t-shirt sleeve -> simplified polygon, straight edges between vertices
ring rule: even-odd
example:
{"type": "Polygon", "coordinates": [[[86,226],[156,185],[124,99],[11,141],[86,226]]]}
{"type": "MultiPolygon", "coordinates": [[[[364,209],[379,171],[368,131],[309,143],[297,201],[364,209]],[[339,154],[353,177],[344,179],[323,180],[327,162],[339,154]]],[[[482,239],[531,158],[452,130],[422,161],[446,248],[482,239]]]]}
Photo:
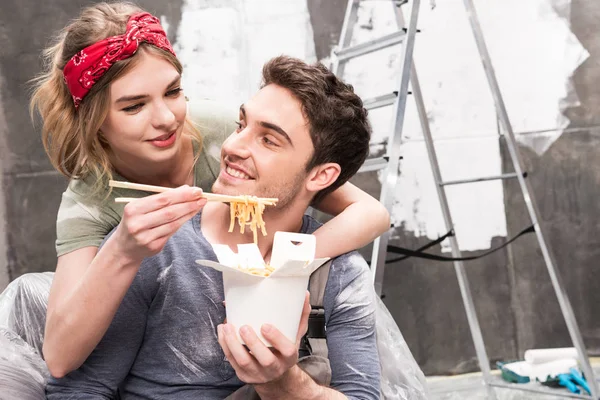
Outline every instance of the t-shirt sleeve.
{"type": "Polygon", "coordinates": [[[103,212],[100,206],[87,205],[77,199],[77,197],[68,189],[63,194],[57,217],[56,234],[57,234],[56,247],[57,255],[60,256],[81,248],[91,246],[99,247],[106,236],[114,227],[104,219],[102,215],[103,212]]]}
{"type": "Polygon", "coordinates": [[[332,371],[331,387],[346,395],[350,399],[379,399],[380,393],[380,368],[379,357],[376,340],[375,295],[368,268],[363,258],[355,252],[335,259],[332,263],[324,297],[324,305],[326,316],[327,342],[329,359],[332,371]]]}

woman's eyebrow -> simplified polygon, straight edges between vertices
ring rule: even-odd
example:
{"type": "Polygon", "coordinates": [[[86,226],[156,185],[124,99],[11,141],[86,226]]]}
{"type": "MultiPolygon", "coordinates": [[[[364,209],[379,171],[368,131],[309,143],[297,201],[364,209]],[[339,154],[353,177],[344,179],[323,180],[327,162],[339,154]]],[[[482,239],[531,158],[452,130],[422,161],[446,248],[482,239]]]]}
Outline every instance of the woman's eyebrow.
{"type": "MultiPolygon", "coordinates": [[[[140,94],[138,95],[129,95],[123,96],[116,100],[116,103],[131,101],[144,99],[145,98],[150,96],[147,94],[140,94]]],[[[181,76],[176,76],[167,86],[167,88],[171,87],[181,79],[181,76]]]]}

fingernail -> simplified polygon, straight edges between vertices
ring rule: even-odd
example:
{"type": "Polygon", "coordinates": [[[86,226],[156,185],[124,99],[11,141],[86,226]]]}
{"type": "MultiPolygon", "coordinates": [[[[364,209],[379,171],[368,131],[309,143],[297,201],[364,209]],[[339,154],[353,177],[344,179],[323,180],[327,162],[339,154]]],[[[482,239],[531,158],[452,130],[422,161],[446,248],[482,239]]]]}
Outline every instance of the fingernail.
{"type": "Polygon", "coordinates": [[[217,327],[217,330],[218,334],[222,334],[222,326],[220,323],[217,327]]]}
{"type": "Polygon", "coordinates": [[[263,324],[262,329],[264,333],[268,333],[272,331],[272,325],[268,324],[263,324]]]}
{"type": "Polygon", "coordinates": [[[198,188],[194,188],[192,192],[193,195],[197,197],[201,196],[203,193],[202,189],[198,188]]]}
{"type": "Polygon", "coordinates": [[[226,334],[230,334],[232,333],[232,329],[230,325],[229,324],[225,324],[227,325],[224,325],[222,329],[223,329],[223,330],[226,334]]]}
{"type": "Polygon", "coordinates": [[[250,330],[249,330],[248,326],[242,326],[240,330],[241,334],[245,335],[249,334],[250,330]]]}

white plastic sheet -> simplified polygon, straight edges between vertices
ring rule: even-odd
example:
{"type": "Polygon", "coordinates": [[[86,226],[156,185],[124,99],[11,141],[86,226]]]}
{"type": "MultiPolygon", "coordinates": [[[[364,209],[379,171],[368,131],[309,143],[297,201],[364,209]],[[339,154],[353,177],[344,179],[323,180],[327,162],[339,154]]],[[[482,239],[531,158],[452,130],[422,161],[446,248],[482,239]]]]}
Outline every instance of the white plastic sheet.
{"type": "Polygon", "coordinates": [[[13,332],[0,327],[0,399],[40,400],[45,399],[45,385],[49,375],[46,365],[38,353],[19,336],[13,332]]]}
{"type": "Polygon", "coordinates": [[[377,327],[377,341],[382,371],[381,390],[383,399],[412,400],[427,400],[429,396],[425,376],[415,360],[395,321],[383,302],[376,295],[377,301],[376,313],[377,327]]]}
{"type": "Polygon", "coordinates": [[[45,399],[45,386],[50,374],[42,357],[42,346],[48,295],[53,273],[36,273],[25,275],[13,281],[0,295],[0,399],[40,400],[45,399]]]}
{"type": "Polygon", "coordinates": [[[45,273],[33,273],[24,275],[14,280],[0,295],[0,328],[4,328],[13,332],[19,336],[37,352],[41,357],[48,298],[50,287],[52,281],[53,273],[47,272],[45,273]]]}

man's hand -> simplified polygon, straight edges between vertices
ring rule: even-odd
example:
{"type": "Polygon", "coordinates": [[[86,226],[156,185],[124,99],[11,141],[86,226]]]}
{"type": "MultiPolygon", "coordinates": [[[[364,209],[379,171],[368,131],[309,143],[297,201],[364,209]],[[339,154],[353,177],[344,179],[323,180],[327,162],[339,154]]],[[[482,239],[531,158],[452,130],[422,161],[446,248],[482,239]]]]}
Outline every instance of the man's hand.
{"type": "Polygon", "coordinates": [[[262,384],[277,381],[298,362],[298,349],[300,341],[307,331],[308,327],[308,319],[310,312],[309,294],[307,291],[305,299],[304,306],[295,343],[291,341],[272,325],[266,324],[261,327],[262,336],[274,347],[270,348],[262,343],[251,327],[243,326],[240,330],[240,335],[246,344],[248,350],[239,342],[236,336],[234,326],[226,323],[218,326],[218,340],[228,360],[236,372],[239,379],[250,384],[262,384]]]}

